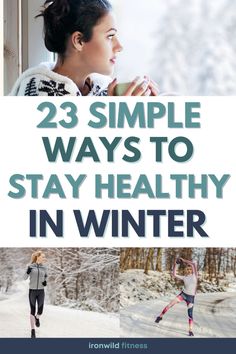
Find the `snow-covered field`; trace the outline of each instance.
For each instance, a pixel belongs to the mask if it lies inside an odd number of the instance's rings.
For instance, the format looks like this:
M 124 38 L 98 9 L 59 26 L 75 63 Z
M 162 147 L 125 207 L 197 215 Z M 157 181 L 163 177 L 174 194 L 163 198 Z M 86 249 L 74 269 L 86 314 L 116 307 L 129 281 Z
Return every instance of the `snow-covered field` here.
M 143 271 L 131 270 L 121 275 L 121 300 L 122 308 L 120 316 L 121 328 L 120 337 L 151 337 L 155 338 L 168 337 L 186 337 L 188 333 L 188 321 L 186 305 L 184 302 L 176 305 L 167 312 L 159 324 L 153 323 L 156 317 L 168 303 L 179 293 L 174 287 L 171 279 L 164 273 L 162 277 L 156 272 L 150 272 L 150 276 L 144 275 Z M 197 294 L 194 309 L 194 331 L 195 337 L 235 337 L 236 333 L 236 291 L 235 282 L 225 291 L 214 292 L 215 286 L 209 287 L 210 292 Z M 168 277 L 170 282 L 166 281 Z
M 178 304 L 167 312 L 159 324 L 153 323 L 156 317 L 172 298 L 170 297 L 165 297 L 158 300 L 146 301 L 124 308 L 121 312 L 120 323 L 121 321 L 121 337 L 153 337 L 157 338 L 166 337 L 186 337 L 188 333 L 188 322 L 186 304 L 182 303 Z M 235 314 L 236 300 L 236 293 L 226 293 L 198 294 L 194 308 L 194 331 L 195 337 L 235 337 L 236 333 L 236 318 Z
M 166 281 L 169 275 L 164 275 L 160 278 L 157 272 L 148 276 L 144 275 L 142 271 L 135 270 L 121 275 L 121 314 L 104 314 L 77 310 L 46 304 L 44 313 L 41 319 L 41 327 L 35 330 L 38 338 L 76 338 L 135 337 L 140 338 L 151 337 L 155 338 L 168 337 L 187 337 L 188 331 L 188 321 L 186 303 L 181 303 L 176 305 L 167 312 L 159 324 L 154 323 L 155 318 L 167 304 L 178 292 L 171 281 Z M 230 287 L 225 291 L 197 293 L 194 309 L 194 331 L 195 337 L 235 337 L 236 333 L 236 284 L 232 283 Z M 30 337 L 28 293 L 28 285 L 24 282 L 19 282 L 12 293 L 7 295 L 0 293 L 0 338 L 25 338 Z M 214 291 L 214 285 L 209 290 Z
M 104 314 L 93 312 L 82 311 L 46 304 L 45 306 L 44 313 L 41 319 L 41 325 L 39 329 L 36 329 L 36 333 L 37 337 L 46 338 L 84 338 L 89 337 L 93 338 L 98 337 L 102 338 L 109 337 L 118 337 L 120 328 L 119 315 L 115 314 Z M 28 284 L 20 282 L 18 283 L 14 293 L 8 296 L 0 294 L 0 338 L 26 338 L 30 336 L 29 314 L 28 293 Z

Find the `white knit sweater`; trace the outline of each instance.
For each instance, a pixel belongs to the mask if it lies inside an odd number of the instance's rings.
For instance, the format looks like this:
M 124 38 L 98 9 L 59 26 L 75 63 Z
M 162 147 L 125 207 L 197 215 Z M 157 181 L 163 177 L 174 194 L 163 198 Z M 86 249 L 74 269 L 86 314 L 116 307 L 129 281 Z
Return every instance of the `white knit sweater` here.
M 18 79 L 14 85 L 9 95 L 10 96 L 62 96 L 66 95 L 73 96 L 81 96 L 81 93 L 76 84 L 69 78 L 65 76 L 56 73 L 51 70 L 55 67 L 55 63 L 41 63 L 39 66 L 26 70 Z M 92 79 L 91 89 L 88 96 L 107 96 L 107 87 L 109 83 L 109 78 L 96 74 Z

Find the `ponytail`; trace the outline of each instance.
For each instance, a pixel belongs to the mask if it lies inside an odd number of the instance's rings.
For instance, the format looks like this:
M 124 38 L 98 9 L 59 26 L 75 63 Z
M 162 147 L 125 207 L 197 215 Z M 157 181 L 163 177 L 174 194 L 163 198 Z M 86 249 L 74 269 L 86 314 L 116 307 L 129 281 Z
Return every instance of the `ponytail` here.
M 31 256 L 31 264 L 36 263 L 38 257 L 42 255 L 44 253 L 41 251 L 38 251 L 34 252 Z

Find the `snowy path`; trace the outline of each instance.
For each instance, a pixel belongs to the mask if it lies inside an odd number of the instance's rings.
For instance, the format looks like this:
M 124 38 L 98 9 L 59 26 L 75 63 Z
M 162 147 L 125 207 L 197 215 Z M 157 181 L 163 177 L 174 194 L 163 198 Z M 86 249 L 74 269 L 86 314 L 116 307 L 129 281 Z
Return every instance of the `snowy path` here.
M 159 300 L 151 301 L 146 301 L 126 308 L 122 310 L 120 319 L 121 323 L 121 337 L 152 337 L 156 338 L 167 337 L 186 337 L 188 332 L 188 324 L 186 304 L 182 303 L 176 305 L 167 312 L 162 321 L 158 324 L 154 323 L 155 318 L 168 303 L 172 298 L 163 297 Z M 195 337 L 236 337 L 236 292 L 226 292 L 224 293 L 197 294 L 194 312 L 194 331 Z
M 63 338 L 81 338 L 92 337 L 90 338 L 101 337 L 118 337 L 120 328 L 119 325 L 119 316 L 117 315 L 83 311 L 65 308 L 46 304 L 44 313 L 41 320 L 41 327 L 36 329 L 37 337 L 45 338 L 48 337 L 54 338 L 58 337 Z M 24 283 L 19 283 L 15 293 L 6 297 L 0 295 L 0 338 L 17 338 L 21 337 L 25 338 L 29 337 L 30 332 L 29 319 L 28 286 L 26 282 Z

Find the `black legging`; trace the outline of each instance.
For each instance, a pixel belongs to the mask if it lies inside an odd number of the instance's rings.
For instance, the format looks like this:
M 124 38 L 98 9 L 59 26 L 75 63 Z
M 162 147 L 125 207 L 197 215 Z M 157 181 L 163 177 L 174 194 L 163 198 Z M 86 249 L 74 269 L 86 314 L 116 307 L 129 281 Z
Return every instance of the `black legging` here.
M 31 315 L 35 316 L 36 310 L 36 301 L 37 303 L 37 309 L 38 307 L 37 314 L 40 315 L 44 312 L 43 311 L 44 302 L 45 294 L 44 289 L 34 290 L 35 289 L 30 289 L 29 292 L 29 298 L 31 313 Z

